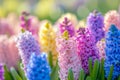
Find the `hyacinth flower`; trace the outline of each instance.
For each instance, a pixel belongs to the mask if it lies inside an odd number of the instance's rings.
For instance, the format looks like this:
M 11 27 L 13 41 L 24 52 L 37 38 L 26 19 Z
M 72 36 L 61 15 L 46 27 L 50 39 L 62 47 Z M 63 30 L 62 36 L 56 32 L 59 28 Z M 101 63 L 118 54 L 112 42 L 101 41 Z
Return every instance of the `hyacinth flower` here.
M 39 25 L 39 21 L 35 18 L 37 17 L 32 16 L 27 12 L 23 11 L 25 12 L 22 12 L 22 15 L 20 17 L 20 25 L 22 28 L 22 30 L 27 30 L 33 33 L 34 34 L 38 32 L 38 26 L 36 26 L 36 24 Z M 36 21 L 36 22 L 35 23 L 35 21 Z
M 63 19 L 64 21 L 65 16 L 66 17 L 70 20 L 74 27 L 78 24 L 78 22 L 77 17 L 73 14 L 69 13 L 65 13 L 67 14 L 64 14 L 59 18 L 57 22 L 59 24 Z
M 11 36 L 9 39 L 7 35 L 1 35 L 0 38 L 0 63 L 4 63 L 8 66 L 6 67 L 10 67 L 8 68 L 15 66 L 13 67 L 17 67 L 17 63 L 20 59 L 18 52 L 18 49 L 17 48 L 14 40 L 15 36 Z
M 43 54 L 36 55 L 36 53 L 32 53 L 30 59 L 30 60 L 27 66 L 26 75 L 28 80 L 50 80 L 50 67 L 47 61 L 46 56 L 47 55 Z
M 31 53 L 34 52 L 38 54 L 40 54 L 40 48 L 37 41 L 36 41 L 34 37 L 33 37 L 31 32 L 25 31 L 27 32 L 21 33 L 17 36 L 16 41 L 17 44 L 16 45 L 19 51 L 19 53 L 22 59 L 23 65 L 24 63 L 24 68 L 26 68 L 26 66 L 29 61 Z
M 106 45 L 105 50 L 106 54 L 105 67 L 106 77 L 107 77 L 110 70 L 110 68 L 113 64 L 114 67 L 113 72 L 113 80 L 120 75 L 120 32 L 116 27 L 115 25 L 111 25 L 111 28 L 110 26 L 109 30 L 106 35 Z
M 105 14 L 105 21 L 104 19 L 105 26 L 105 30 L 108 31 L 110 26 L 113 24 L 119 29 L 120 29 L 120 15 L 117 11 L 113 10 L 110 11 Z
M 105 40 L 103 38 L 102 40 L 97 42 L 97 44 L 96 44 L 99 51 L 100 60 L 103 59 L 107 58 L 106 57 L 105 48 Z
M 87 26 L 88 28 L 95 37 L 96 41 L 96 42 L 102 40 L 100 39 L 104 38 L 104 34 L 105 34 L 103 29 L 104 27 L 104 18 L 101 13 L 95 10 L 91 13 L 90 13 L 88 17 L 87 18 Z
M 22 15 L 20 17 L 21 23 L 20 24 L 23 29 L 28 30 L 29 30 L 31 26 L 30 27 L 31 23 L 31 18 L 29 16 L 30 14 L 26 12 L 22 12 Z
M 76 39 L 77 45 L 77 52 L 81 61 L 81 65 L 85 72 L 88 73 L 89 72 L 88 69 L 88 62 L 89 58 L 92 58 L 93 62 L 97 59 L 98 61 L 99 59 L 99 52 L 96 45 L 94 36 L 90 33 L 89 29 L 81 28 L 77 31 Z
M 65 31 L 63 34 L 63 35 L 58 36 L 56 39 L 57 50 L 59 54 L 58 55 L 58 64 L 60 68 L 59 73 L 60 80 L 67 80 L 68 76 L 68 71 L 71 69 L 73 72 L 74 76 L 74 80 L 78 80 L 79 73 L 81 69 L 81 63 L 77 54 L 77 48 L 76 43 L 74 37 L 70 37 L 68 31 Z
M 52 57 L 53 65 L 55 65 L 57 58 L 58 54 L 56 50 L 56 40 L 55 42 L 56 35 L 55 31 L 49 22 L 44 22 L 39 31 L 39 39 L 40 37 L 39 43 L 40 41 L 42 51 L 43 51 L 49 54 L 51 51 Z
M 4 80 L 4 71 L 3 66 L 4 65 L 0 64 L 0 80 Z
M 60 29 L 60 33 L 63 34 L 64 31 L 67 30 L 70 36 L 70 37 L 74 36 L 75 32 L 75 30 L 70 20 L 69 20 L 66 16 L 61 24 L 60 22 L 59 29 Z
M 0 35 L 9 35 L 10 36 L 14 34 L 14 32 L 12 28 L 11 30 L 9 23 L 5 20 L 7 19 L 0 19 Z

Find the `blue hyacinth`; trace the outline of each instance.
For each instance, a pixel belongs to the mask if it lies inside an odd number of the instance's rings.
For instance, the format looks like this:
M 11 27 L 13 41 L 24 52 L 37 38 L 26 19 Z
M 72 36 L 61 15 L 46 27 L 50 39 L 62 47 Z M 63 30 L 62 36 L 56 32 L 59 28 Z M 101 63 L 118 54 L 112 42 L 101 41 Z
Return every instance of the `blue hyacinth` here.
M 113 75 L 113 80 L 120 75 L 120 32 L 116 27 L 115 25 L 111 25 L 111 26 L 107 34 L 106 35 L 106 46 L 105 50 L 106 54 L 105 66 L 106 78 L 108 76 L 110 69 L 110 68 L 113 64 L 114 68 Z
M 50 80 L 50 67 L 47 61 L 46 56 L 45 54 L 41 54 L 37 55 L 34 53 L 33 53 L 30 58 L 30 60 L 27 66 L 26 75 L 28 79 L 29 80 Z
M 24 65 L 25 71 L 26 69 L 26 65 L 28 64 L 29 60 L 30 57 L 32 52 L 34 52 L 38 54 L 40 54 L 40 48 L 38 43 L 33 36 L 31 32 L 25 31 L 27 32 L 21 33 L 19 34 L 16 40 L 17 45 L 16 45 L 19 51 L 20 55 L 22 59 L 22 61 Z

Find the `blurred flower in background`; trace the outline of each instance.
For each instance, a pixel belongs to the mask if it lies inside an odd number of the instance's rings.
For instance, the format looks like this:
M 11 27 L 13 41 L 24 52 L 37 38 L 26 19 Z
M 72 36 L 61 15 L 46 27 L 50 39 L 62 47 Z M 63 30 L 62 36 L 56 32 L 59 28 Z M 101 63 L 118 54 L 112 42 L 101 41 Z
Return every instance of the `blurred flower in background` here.
M 77 15 L 78 19 L 84 19 L 87 15 L 88 17 L 88 13 L 95 9 L 99 10 L 100 11 L 104 14 L 105 13 L 109 10 L 114 10 L 112 9 L 118 10 L 120 4 L 120 0 L 115 0 L 117 1 L 109 0 L 111 1 L 107 0 L 69 0 L 71 1 L 67 0 L 8 0 L 10 1 L 6 0 L 0 0 L 0 17 L 4 17 L 8 15 L 10 12 L 14 12 L 18 14 L 19 14 L 23 11 L 27 11 L 35 15 L 36 15 L 41 19 L 48 19 L 52 21 L 53 22 L 57 20 L 60 16 L 61 15 L 64 13 L 65 13 L 69 12 L 74 14 Z

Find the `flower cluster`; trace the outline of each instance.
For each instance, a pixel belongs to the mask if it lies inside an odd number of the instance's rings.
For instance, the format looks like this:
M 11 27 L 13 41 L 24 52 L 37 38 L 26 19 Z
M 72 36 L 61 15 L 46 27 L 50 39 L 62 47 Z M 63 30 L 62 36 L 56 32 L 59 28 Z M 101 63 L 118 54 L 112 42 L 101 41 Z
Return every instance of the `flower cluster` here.
M 29 13 L 25 12 L 22 12 L 22 15 L 20 16 L 21 24 L 20 24 L 22 28 L 26 29 L 24 30 L 29 30 L 30 28 L 31 23 L 31 19 L 29 17 Z
M 84 28 L 80 28 L 77 32 L 78 33 L 76 38 L 77 46 L 78 49 L 77 49 L 79 57 L 80 57 L 82 67 L 87 74 L 88 72 L 88 61 L 90 57 L 91 59 L 92 57 L 93 61 L 97 59 L 99 60 L 99 52 L 97 48 L 95 43 L 95 39 L 93 35 L 91 34 L 89 30 Z
M 58 63 L 60 68 L 59 72 L 59 76 L 61 80 L 67 80 L 68 74 L 69 69 L 73 69 L 71 70 L 73 71 L 75 80 L 78 80 L 79 73 L 81 68 L 81 64 L 79 58 L 77 54 L 77 48 L 75 40 L 73 37 L 68 38 L 67 34 L 65 33 L 66 36 L 63 37 L 63 36 L 56 37 L 58 38 L 56 40 L 57 50 L 59 54 L 58 59 Z
M 100 60 L 101 59 L 105 59 L 106 58 L 105 47 L 105 40 L 103 38 L 102 40 L 97 42 L 97 44 L 96 44 L 99 51 Z
M 17 67 L 17 63 L 20 59 L 18 52 L 18 49 L 17 48 L 14 40 L 15 36 L 11 36 L 9 39 L 7 35 L 1 35 L 0 40 L 0 63 L 4 63 L 8 66 L 6 67 L 10 67 L 9 68 L 13 66 L 16 67 Z
M 44 52 L 49 53 L 51 52 L 52 53 L 53 63 L 54 65 L 56 62 L 58 54 L 56 50 L 56 42 L 55 41 L 56 35 L 55 31 L 49 22 L 45 22 L 45 24 L 44 22 L 39 31 L 39 36 L 40 40 L 39 40 L 41 47 L 41 48 Z
M 64 20 L 65 17 L 67 17 L 71 22 L 74 27 L 78 24 L 78 22 L 77 18 L 74 14 L 70 13 L 65 13 L 67 14 L 64 14 L 59 18 L 57 22 L 58 24 L 63 20 Z
M 65 17 L 62 23 L 60 23 L 59 27 L 61 35 L 66 29 L 70 35 L 70 37 L 74 36 L 75 32 L 74 28 L 70 20 L 66 17 Z
M 50 73 L 50 67 L 47 61 L 46 56 L 45 54 L 41 54 L 37 55 L 33 53 L 32 52 L 30 59 L 29 63 L 28 63 L 26 72 L 27 78 L 29 80 L 50 80 L 50 75 L 49 77 Z
M 101 40 L 104 36 L 104 34 L 105 34 L 103 29 L 104 27 L 104 18 L 101 14 L 100 12 L 99 14 L 99 12 L 95 10 L 93 13 L 90 13 L 87 19 L 87 26 L 88 28 L 95 37 L 96 41 L 96 42 Z
M 120 75 L 120 32 L 116 27 L 115 25 L 111 25 L 111 27 L 109 29 L 108 33 L 106 35 L 106 45 L 105 50 L 106 54 L 105 67 L 106 76 L 108 76 L 108 74 L 110 70 L 110 66 L 114 65 L 112 66 L 114 66 L 113 75 L 113 79 Z
M 105 14 L 105 21 L 104 19 L 105 26 L 105 30 L 108 31 L 109 27 L 113 24 L 120 29 L 120 16 L 118 12 L 114 10 L 112 10 L 110 11 Z
M 11 26 L 7 23 L 6 19 L 0 19 L 0 35 L 4 35 L 5 34 L 10 35 L 10 36 L 14 34 L 14 31 L 9 27 Z
M 22 59 L 22 61 L 24 65 L 25 68 L 26 66 L 29 61 L 31 53 L 34 52 L 38 54 L 40 54 L 40 48 L 37 41 L 36 41 L 32 35 L 32 33 L 27 31 L 26 32 L 19 34 L 17 38 L 16 37 L 16 42 L 17 44 L 16 45 L 19 51 L 20 55 Z
M 3 66 L 4 65 L 0 64 L 0 80 L 4 80 L 4 71 Z

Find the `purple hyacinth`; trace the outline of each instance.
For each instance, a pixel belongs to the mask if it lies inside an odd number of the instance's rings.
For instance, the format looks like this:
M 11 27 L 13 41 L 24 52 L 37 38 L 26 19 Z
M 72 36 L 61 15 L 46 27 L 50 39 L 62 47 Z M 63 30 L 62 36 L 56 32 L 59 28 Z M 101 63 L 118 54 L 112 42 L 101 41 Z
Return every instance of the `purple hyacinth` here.
M 83 68 L 86 73 L 88 73 L 88 62 L 89 58 L 92 58 L 93 59 L 93 63 L 97 58 L 99 61 L 99 52 L 97 48 L 95 43 L 95 39 L 93 35 L 91 34 L 89 30 L 84 28 L 80 28 L 77 32 L 78 33 L 76 39 L 78 51 L 77 52 L 81 61 L 82 68 Z
M 4 80 L 4 71 L 3 66 L 4 65 L 0 64 L 0 80 Z
M 66 17 L 65 17 L 62 23 L 61 22 L 59 27 L 61 35 L 66 29 L 70 35 L 70 37 L 74 36 L 75 32 L 75 30 L 70 20 Z
M 92 12 L 94 13 L 90 13 L 87 19 L 87 26 L 88 28 L 95 37 L 97 43 L 98 40 L 99 41 L 104 37 L 105 33 L 103 29 L 104 27 L 104 18 L 101 13 L 95 10 Z
M 24 63 L 24 68 L 26 68 L 27 62 L 28 64 L 29 60 L 31 53 L 33 53 L 34 52 L 39 54 L 40 52 L 40 48 L 37 41 L 36 41 L 32 35 L 32 33 L 27 31 L 26 32 L 19 34 L 16 40 L 17 45 L 16 45 L 19 51 L 20 55 L 22 59 L 23 65 Z

